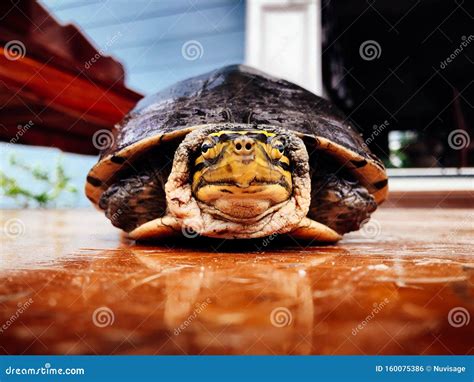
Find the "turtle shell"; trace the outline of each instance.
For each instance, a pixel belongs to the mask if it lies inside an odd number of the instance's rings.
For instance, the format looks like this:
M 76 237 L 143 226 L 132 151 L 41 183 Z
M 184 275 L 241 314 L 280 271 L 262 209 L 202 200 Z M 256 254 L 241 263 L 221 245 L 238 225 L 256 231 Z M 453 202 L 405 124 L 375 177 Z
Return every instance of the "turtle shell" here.
M 271 126 L 292 130 L 303 139 L 310 153 L 314 150 L 321 150 L 329 154 L 343 167 L 349 170 L 374 197 L 378 205 L 386 198 L 388 191 L 387 177 L 383 163 L 371 152 L 357 131 L 339 110 L 329 102 L 294 84 L 284 80 L 274 78 L 256 70 L 242 65 L 232 65 L 182 81 L 156 94 L 143 98 L 114 130 L 111 144 L 101 152 L 100 160 L 89 172 L 86 185 L 86 195 L 97 206 L 101 195 L 118 176 L 150 148 L 185 135 L 191 131 L 210 124 L 227 123 L 244 123 L 257 126 Z

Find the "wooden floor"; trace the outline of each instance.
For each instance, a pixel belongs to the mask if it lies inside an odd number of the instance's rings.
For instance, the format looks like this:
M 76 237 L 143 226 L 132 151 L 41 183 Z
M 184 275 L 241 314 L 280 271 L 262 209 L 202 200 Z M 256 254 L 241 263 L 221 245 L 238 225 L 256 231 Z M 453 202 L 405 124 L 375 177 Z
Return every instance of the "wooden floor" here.
M 279 238 L 240 243 L 192 239 L 166 243 L 156 247 L 136 246 L 126 242 L 101 214 L 95 211 L 5 211 L 1 212 L 0 324 L 0 354 L 374 354 L 474 354 L 474 209 L 409 209 L 393 208 L 379 210 L 372 221 L 360 232 L 348 236 L 336 246 L 323 247 L 292 242 L 284 244 Z

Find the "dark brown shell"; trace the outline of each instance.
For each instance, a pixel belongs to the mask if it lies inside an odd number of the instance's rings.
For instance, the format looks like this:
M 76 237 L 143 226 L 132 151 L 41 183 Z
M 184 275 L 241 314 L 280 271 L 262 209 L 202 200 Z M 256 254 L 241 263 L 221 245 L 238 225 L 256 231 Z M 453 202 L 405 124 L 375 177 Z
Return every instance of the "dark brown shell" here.
M 378 203 L 385 199 L 387 192 L 387 179 L 382 162 L 372 154 L 354 127 L 345 119 L 343 114 L 329 102 L 294 84 L 284 80 L 276 79 L 254 69 L 241 65 L 233 65 L 182 81 L 154 95 L 149 96 L 140 101 L 137 105 L 116 128 L 113 144 L 101 154 L 101 161 L 89 172 L 88 182 L 91 186 L 86 188 L 86 193 L 95 204 L 112 176 L 120 171 L 132 157 L 153 145 L 186 133 L 197 126 L 225 122 L 276 126 L 294 131 L 303 138 L 308 146 L 329 152 L 344 166 L 348 167 L 368 190 L 374 195 Z
M 110 154 L 145 138 L 158 134 L 167 133 L 187 127 L 211 123 L 228 122 L 272 125 L 296 131 L 305 134 L 326 138 L 366 157 L 371 158 L 370 154 L 359 134 L 345 119 L 343 114 L 328 101 L 288 81 L 273 78 L 254 69 L 241 65 L 233 65 L 182 81 L 156 94 L 143 98 L 118 127 L 114 145 L 101 155 Z

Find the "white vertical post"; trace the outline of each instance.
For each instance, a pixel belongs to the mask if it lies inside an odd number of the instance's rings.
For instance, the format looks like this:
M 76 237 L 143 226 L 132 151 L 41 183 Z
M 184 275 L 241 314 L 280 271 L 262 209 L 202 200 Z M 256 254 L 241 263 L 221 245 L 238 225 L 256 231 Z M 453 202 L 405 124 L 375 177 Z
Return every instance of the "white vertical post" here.
M 280 77 L 295 83 L 319 95 L 323 94 L 322 81 L 321 56 L 321 21 L 320 0 L 248 0 L 246 13 L 246 64 L 254 67 L 275 76 Z

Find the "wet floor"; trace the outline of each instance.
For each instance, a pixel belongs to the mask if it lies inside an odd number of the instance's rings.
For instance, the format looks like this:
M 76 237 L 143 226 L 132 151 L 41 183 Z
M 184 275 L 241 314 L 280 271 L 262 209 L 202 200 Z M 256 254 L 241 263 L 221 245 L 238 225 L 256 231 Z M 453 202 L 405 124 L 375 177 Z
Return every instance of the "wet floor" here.
M 167 242 L 159 246 L 137 246 L 124 240 L 100 213 L 90 210 L 60 211 L 2 211 L 0 225 L 2 229 L 0 275 L 0 354 L 474 354 L 474 209 L 381 209 L 363 230 L 348 236 L 336 246 L 318 246 L 314 243 L 283 242 L 279 237 L 242 243 L 192 239 Z

